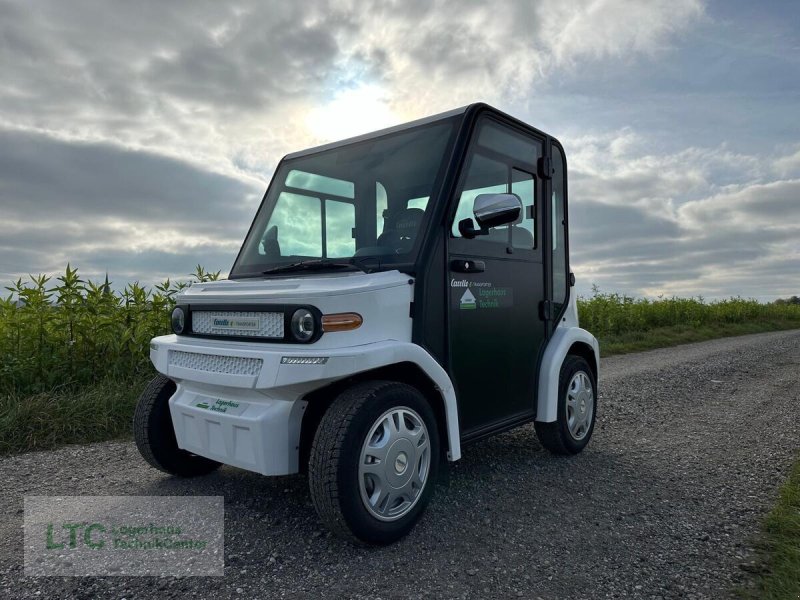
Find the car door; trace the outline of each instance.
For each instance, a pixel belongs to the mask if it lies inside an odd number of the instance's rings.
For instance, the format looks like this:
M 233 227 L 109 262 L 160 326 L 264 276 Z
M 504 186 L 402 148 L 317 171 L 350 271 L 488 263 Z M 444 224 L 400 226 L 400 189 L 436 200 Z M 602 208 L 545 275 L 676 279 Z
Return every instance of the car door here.
M 540 351 L 546 336 L 545 323 L 540 317 L 539 306 L 545 295 L 542 255 L 542 186 L 537 177 L 537 161 L 543 154 L 545 140 L 487 116 L 477 124 L 451 208 L 451 224 L 448 241 L 449 295 L 449 367 L 459 403 L 459 418 L 463 439 L 475 437 L 532 417 L 534 413 L 536 368 Z M 487 193 L 514 193 L 522 200 L 523 211 L 519 222 L 498 227 L 469 239 L 459 233 L 459 221 L 472 218 L 475 196 Z

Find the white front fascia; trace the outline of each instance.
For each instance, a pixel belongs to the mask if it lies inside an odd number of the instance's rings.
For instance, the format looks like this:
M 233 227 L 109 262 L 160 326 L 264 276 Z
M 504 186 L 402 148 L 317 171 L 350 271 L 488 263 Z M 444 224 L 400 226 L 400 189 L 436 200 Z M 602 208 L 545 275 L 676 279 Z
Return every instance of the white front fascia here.
M 560 370 L 564 360 L 573 344 L 580 342 L 588 345 L 593 350 L 599 382 L 600 353 L 598 340 L 590 333 L 579 327 L 576 298 L 574 292 L 570 297 L 567 308 L 548 343 L 539 370 L 538 390 L 536 420 L 543 422 L 554 422 L 557 418 Z
M 413 298 L 413 283 L 407 275 L 392 272 L 371 274 L 358 273 L 335 277 L 310 276 L 273 281 L 220 282 L 196 285 L 180 297 L 178 302 L 190 304 L 194 310 L 205 304 L 245 304 L 296 303 L 316 306 L 322 313 L 357 312 L 363 316 L 363 326 L 350 332 L 327 332 L 313 344 L 275 343 L 210 339 L 170 335 L 151 340 L 151 360 L 158 371 L 177 382 L 177 390 L 169 403 L 179 447 L 200 455 L 268 475 L 297 473 L 300 429 L 307 402 L 301 399 L 308 393 L 334 381 L 372 369 L 407 362 L 417 365 L 434 383 L 444 403 L 450 460 L 461 458 L 457 406 L 453 386 L 445 370 L 421 347 L 411 343 L 410 304 Z M 319 364 L 288 364 L 292 358 L 317 359 Z

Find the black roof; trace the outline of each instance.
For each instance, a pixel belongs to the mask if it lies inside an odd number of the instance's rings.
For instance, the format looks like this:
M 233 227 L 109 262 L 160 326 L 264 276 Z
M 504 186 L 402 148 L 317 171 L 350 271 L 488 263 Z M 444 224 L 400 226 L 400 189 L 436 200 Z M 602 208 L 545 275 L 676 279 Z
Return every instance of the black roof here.
M 469 112 L 475 114 L 486 111 L 516 123 L 526 129 L 539 135 L 550 138 L 556 143 L 559 141 L 542 131 L 508 114 L 485 103 L 478 102 L 444 112 L 376 131 L 287 154 L 284 159 L 292 159 L 339 147 L 358 142 L 369 140 L 422 125 L 458 116 L 462 116 Z
M 384 135 L 401 131 L 422 125 L 464 114 L 471 105 L 467 105 L 462 107 L 387 128 L 352 137 L 299 151 L 291 153 L 285 156 L 284 159 L 292 159 L 350 144 L 380 137 Z

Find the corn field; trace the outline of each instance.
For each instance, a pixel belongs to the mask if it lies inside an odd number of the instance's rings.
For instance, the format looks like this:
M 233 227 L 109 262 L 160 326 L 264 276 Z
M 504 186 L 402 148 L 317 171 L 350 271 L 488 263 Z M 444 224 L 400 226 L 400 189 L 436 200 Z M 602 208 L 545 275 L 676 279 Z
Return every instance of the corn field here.
M 152 337 L 170 332 L 169 319 L 176 293 L 187 286 L 187 282 L 166 281 L 149 289 L 136 283 L 128 285 L 120 292 L 113 291 L 109 283 L 81 279 L 76 269 L 67 266 L 64 274 L 52 279 L 44 275 L 32 276 L 24 283 L 21 279 L 6 289 L 11 293 L 0 301 L 0 394 L 12 394 L 17 397 L 55 390 L 83 388 L 101 380 L 122 381 L 141 377 L 153 371 L 149 361 L 149 342 Z M 663 298 L 655 300 L 639 299 L 623 295 L 602 293 L 595 289 L 592 297 L 579 299 L 580 323 L 602 341 L 608 337 L 669 327 L 696 327 L 764 321 L 794 323 L 800 328 L 800 305 L 785 302 L 768 304 L 737 298 L 707 303 L 701 298 Z M 199 265 L 191 278 L 197 282 L 218 279 L 219 273 L 208 273 Z
M 58 389 L 88 386 L 102 379 L 124 380 L 152 372 L 149 360 L 149 342 L 152 337 L 170 332 L 169 320 L 175 295 L 190 283 L 166 281 L 149 289 L 136 283 L 129 284 L 120 292 L 113 291 L 108 281 L 100 282 L 81 279 L 77 270 L 68 265 L 64 274 L 53 279 L 44 275 L 32 276 L 26 283 L 21 280 L 6 288 L 11 294 L 0 300 L 0 394 L 7 393 L 20 396 Z M 219 273 L 210 273 L 198 266 L 192 278 L 197 281 L 207 281 L 219 278 Z

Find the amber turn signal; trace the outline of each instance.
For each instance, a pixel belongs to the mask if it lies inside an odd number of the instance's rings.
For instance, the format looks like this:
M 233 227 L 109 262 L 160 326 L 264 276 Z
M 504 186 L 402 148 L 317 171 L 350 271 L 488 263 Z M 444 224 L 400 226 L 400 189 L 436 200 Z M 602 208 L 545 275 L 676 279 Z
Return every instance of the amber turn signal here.
M 358 313 L 337 313 L 337 314 L 322 315 L 322 327 L 324 332 L 347 331 L 357 329 L 363 322 L 363 318 Z

